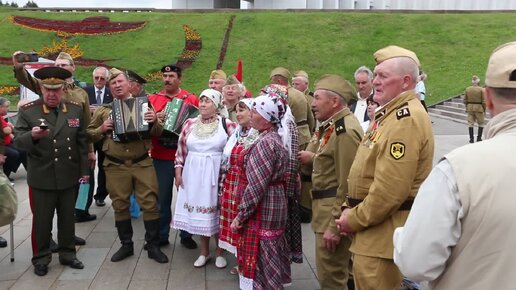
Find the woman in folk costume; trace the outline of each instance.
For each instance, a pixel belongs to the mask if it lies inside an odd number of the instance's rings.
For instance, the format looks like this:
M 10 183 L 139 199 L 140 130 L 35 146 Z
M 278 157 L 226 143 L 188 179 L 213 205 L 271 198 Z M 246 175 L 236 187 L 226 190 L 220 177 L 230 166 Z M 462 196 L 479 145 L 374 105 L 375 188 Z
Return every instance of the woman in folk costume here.
M 222 169 L 224 173 L 223 184 L 220 196 L 220 220 L 219 247 L 226 250 L 231 253 L 236 255 L 236 249 L 238 238 L 238 233 L 231 231 L 230 226 L 238 211 L 239 200 L 237 188 L 241 185 L 244 189 L 247 184 L 245 178 L 245 173 L 243 170 L 243 163 L 244 157 L 250 147 L 258 139 L 258 131 L 250 126 L 253 99 L 242 99 L 236 105 L 236 119 L 238 122 L 238 126 L 230 137 L 223 152 Z M 236 274 L 236 267 L 230 273 Z
M 287 87 L 275 84 L 271 84 L 264 87 L 261 92 L 264 94 L 279 96 L 287 102 L 287 106 L 285 118 L 285 122 L 290 136 L 289 158 L 288 168 L 286 178 L 286 191 L 288 199 L 288 215 L 286 231 L 286 237 L 290 255 L 291 261 L 295 263 L 303 263 L 301 228 L 300 205 L 301 183 L 299 172 L 299 162 L 297 155 L 299 150 L 298 131 L 294 118 L 288 105 L 288 94 Z M 283 129 L 280 127 L 280 136 Z M 287 138 L 284 135 L 283 139 Z
M 183 126 L 179 139 L 175 162 L 175 182 L 178 192 L 175 213 L 172 226 L 177 229 L 184 230 L 190 233 L 200 235 L 201 239 L 200 255 L 194 263 L 194 267 L 203 267 L 210 258 L 209 251 L 209 240 L 211 236 L 216 235 L 219 231 L 218 190 L 218 183 L 222 153 L 228 138 L 235 128 L 236 124 L 219 116 L 219 109 L 223 107 L 220 92 L 212 89 L 206 89 L 200 94 L 199 109 L 200 115 L 196 118 L 188 119 Z M 217 247 L 215 265 L 219 268 L 223 268 L 228 264 L 222 254 L 223 250 Z
M 286 115 L 287 106 L 285 100 L 276 95 L 263 95 L 254 99 L 251 121 L 251 126 L 259 132 L 258 140 L 250 147 L 249 152 L 245 155 L 243 164 L 247 186 L 242 188 L 239 182 L 239 188 L 244 190 L 240 194 L 240 203 L 238 207 L 238 213 L 231 225 L 231 229 L 240 234 L 237 250 L 241 289 L 282 289 L 284 285 L 291 283 L 291 273 L 289 249 L 285 235 L 287 222 L 288 208 L 288 198 L 285 190 L 286 184 L 285 178 L 288 170 L 290 145 L 291 141 L 288 124 L 290 116 Z

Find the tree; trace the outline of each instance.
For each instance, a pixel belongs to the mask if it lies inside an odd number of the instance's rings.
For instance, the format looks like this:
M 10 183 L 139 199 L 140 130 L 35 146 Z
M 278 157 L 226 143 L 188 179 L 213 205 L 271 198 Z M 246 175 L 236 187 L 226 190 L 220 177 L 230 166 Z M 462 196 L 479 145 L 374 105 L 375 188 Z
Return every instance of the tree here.
M 26 5 L 22 7 L 26 8 L 38 8 L 38 5 L 34 2 L 30 0 L 25 4 Z
M 18 8 L 18 4 L 13 1 L 12 3 L 11 1 L 10 7 L 17 8 Z

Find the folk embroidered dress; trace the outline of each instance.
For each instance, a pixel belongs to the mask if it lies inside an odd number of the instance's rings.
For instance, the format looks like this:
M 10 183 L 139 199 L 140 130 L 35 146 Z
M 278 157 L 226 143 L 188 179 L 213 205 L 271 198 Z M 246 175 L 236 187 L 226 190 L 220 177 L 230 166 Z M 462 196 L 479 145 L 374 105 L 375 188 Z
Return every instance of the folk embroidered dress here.
M 243 164 L 248 185 L 242 186 L 245 181 L 239 184 L 239 190 L 242 190 L 238 213 L 235 219 L 243 226 L 240 232 L 240 239 L 237 246 L 238 262 L 240 274 L 240 289 L 282 289 L 284 285 L 291 282 L 290 254 L 285 235 L 285 230 L 287 219 L 288 198 L 285 189 L 285 176 L 288 164 L 288 153 L 275 129 L 260 133 L 260 137 L 245 156 Z
M 200 122 L 199 118 L 191 119 L 186 122 L 180 137 L 178 150 L 176 154 L 176 166 L 180 166 L 182 161 L 184 161 L 182 177 L 183 181 L 183 186 L 179 188 L 178 194 L 172 226 L 177 229 L 184 230 L 192 234 L 207 236 L 211 236 L 219 232 L 218 189 L 218 182 L 222 152 L 227 140 L 228 136 L 223 127 L 219 116 L 218 123 L 215 131 L 208 135 L 202 134 L 198 127 L 205 125 Z M 232 125 L 234 129 L 234 122 Z

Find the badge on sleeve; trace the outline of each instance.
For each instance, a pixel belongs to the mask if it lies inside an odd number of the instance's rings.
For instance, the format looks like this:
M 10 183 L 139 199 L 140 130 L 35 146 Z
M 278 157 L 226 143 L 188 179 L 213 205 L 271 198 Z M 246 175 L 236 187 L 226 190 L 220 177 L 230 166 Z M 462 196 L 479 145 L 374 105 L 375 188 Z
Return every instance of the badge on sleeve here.
M 399 142 L 395 142 L 391 144 L 390 149 L 390 154 L 394 159 L 398 160 L 402 158 L 404 156 L 405 152 L 405 146 L 403 143 Z
M 68 124 L 69 127 L 72 128 L 78 128 L 80 125 L 80 119 L 78 118 L 72 118 L 67 120 Z

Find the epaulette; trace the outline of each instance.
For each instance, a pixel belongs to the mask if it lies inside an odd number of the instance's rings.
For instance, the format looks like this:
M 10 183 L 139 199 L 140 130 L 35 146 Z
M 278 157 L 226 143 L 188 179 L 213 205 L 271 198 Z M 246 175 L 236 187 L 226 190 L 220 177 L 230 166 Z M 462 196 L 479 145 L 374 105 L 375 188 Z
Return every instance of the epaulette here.
M 398 120 L 405 118 L 410 116 L 410 111 L 408 107 L 408 103 L 406 102 L 396 108 L 396 116 Z
M 65 100 L 65 103 L 68 104 L 74 105 L 79 107 L 82 108 L 83 108 L 83 105 L 82 104 L 72 100 Z
M 44 99 L 40 98 L 39 99 L 32 101 L 21 106 L 20 109 L 21 109 L 25 110 L 35 106 L 41 105 L 43 104 L 43 100 Z
M 335 121 L 335 131 L 337 136 L 341 134 L 346 132 L 346 130 L 344 118 L 341 118 Z

